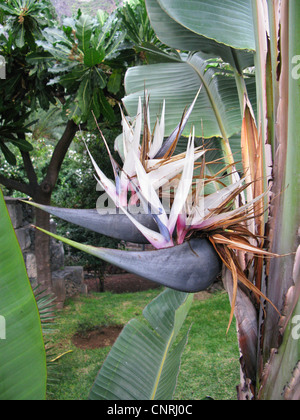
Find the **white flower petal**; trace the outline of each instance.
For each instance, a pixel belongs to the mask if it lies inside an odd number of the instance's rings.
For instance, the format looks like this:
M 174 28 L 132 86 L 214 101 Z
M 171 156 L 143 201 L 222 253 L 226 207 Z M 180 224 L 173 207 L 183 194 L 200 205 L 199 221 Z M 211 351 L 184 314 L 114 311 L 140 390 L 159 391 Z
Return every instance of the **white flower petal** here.
M 169 219 L 169 230 L 172 235 L 176 225 L 178 217 L 181 213 L 184 207 L 190 191 L 192 185 L 194 170 L 194 143 L 195 131 L 193 127 L 193 134 L 190 135 L 188 147 L 185 159 L 183 172 L 175 196 Z

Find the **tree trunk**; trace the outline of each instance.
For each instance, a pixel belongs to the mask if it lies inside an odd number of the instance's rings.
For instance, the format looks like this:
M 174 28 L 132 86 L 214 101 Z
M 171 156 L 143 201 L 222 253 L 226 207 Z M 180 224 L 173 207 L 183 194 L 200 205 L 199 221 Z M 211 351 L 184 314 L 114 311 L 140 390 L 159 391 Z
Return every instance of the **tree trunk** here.
M 48 235 L 46 235 L 38 230 L 35 230 L 35 250 L 37 266 L 37 275 L 39 287 L 41 292 L 45 292 L 45 294 L 50 294 L 53 292 L 52 287 L 51 271 L 50 250 L 50 239 Z M 38 209 L 36 209 L 36 226 L 48 231 L 50 230 L 50 216 L 49 214 Z M 35 202 L 45 205 L 51 205 L 51 200 L 52 190 L 50 193 L 46 194 L 41 191 L 41 188 L 38 188 L 37 192 L 33 198 Z
M 63 161 L 70 146 L 77 132 L 78 128 L 73 121 L 69 121 L 67 125 L 64 133 L 57 145 L 52 156 L 48 169 L 46 177 L 40 185 L 35 184 L 35 192 L 32 197 L 36 203 L 46 205 L 51 205 L 51 197 L 56 184 Z M 40 288 L 49 293 L 56 293 L 52 286 L 50 252 L 50 240 L 49 236 L 39 231 L 36 231 L 35 244 L 35 248 L 37 264 L 37 269 L 38 281 Z M 50 231 L 50 218 L 49 214 L 37 209 L 36 212 L 36 222 L 37 226 L 45 230 Z M 30 173 L 28 169 L 26 173 Z

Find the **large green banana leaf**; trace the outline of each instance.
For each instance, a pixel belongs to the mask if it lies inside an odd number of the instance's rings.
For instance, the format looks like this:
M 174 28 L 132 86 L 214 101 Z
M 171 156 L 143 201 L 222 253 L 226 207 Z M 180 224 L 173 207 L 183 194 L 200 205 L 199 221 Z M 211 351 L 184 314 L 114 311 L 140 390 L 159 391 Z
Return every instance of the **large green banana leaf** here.
M 255 48 L 252 13 L 251 0 L 240 0 L 236 1 L 228 0 L 221 1 L 217 0 L 199 0 L 195 1 L 189 0 L 146 0 L 147 8 L 151 23 L 157 35 L 163 43 L 174 48 L 186 51 L 201 51 L 205 53 L 214 54 L 238 69 L 248 67 L 253 65 L 253 52 Z
M 150 95 L 150 113 L 152 117 L 152 125 L 156 120 L 156 116 L 160 114 L 163 101 L 166 101 L 165 135 L 169 135 L 180 119 L 184 109 L 192 103 L 201 85 L 203 86 L 193 111 L 189 119 L 189 123 L 183 134 L 188 135 L 192 126 L 194 124 L 197 136 L 206 138 L 221 137 L 227 139 L 241 130 L 242 118 L 239 97 L 235 77 L 217 73 L 214 68 L 207 68 L 207 56 L 200 52 L 190 55 L 185 61 L 179 62 L 157 64 L 132 68 L 127 71 L 125 82 L 126 96 L 123 101 L 130 116 L 136 115 L 138 100 L 139 96 L 143 97 L 145 86 Z M 254 77 L 249 77 L 246 81 L 249 96 L 254 109 L 256 102 L 256 83 Z
M 93 386 L 89 398 L 93 400 L 168 400 L 172 399 L 176 384 L 180 363 L 180 359 L 186 343 L 188 331 L 184 336 L 174 347 L 173 344 L 184 322 L 193 301 L 193 295 L 174 291 L 167 289 L 146 307 L 143 314 L 148 323 L 142 322 L 135 319 L 130 321 L 123 330 L 103 365 Z
M 43 339 L 40 319 L 37 306 L 27 274 L 23 258 L 5 203 L 1 189 L 0 192 L 0 310 L 2 329 L 0 340 L 0 400 L 44 400 L 46 395 L 46 382 L 47 378 L 45 349 Z

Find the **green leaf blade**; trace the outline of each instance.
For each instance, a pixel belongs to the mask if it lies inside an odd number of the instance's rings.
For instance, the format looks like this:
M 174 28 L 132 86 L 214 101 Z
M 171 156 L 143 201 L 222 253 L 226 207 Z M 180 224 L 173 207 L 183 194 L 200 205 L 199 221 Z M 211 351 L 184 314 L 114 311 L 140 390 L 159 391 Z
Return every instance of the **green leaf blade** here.
M 224 0 L 221 2 L 218 0 L 200 0 L 196 1 L 168 0 L 157 0 L 160 6 L 173 20 L 194 33 L 204 36 L 209 39 L 212 39 L 219 43 L 238 49 L 242 49 L 255 50 L 254 34 L 252 15 L 251 0 Z
M 152 0 L 146 0 L 147 8 L 153 29 L 160 40 L 170 47 L 184 51 L 200 51 L 207 54 L 212 54 L 216 57 L 221 57 L 224 61 L 230 63 L 234 68 L 236 64 L 232 54 L 232 47 L 235 51 L 239 61 L 239 65 L 243 68 L 253 65 L 253 52 L 255 48 L 253 33 L 248 29 L 252 25 L 251 4 L 250 9 L 240 16 L 241 22 L 241 26 L 236 27 L 230 23 L 228 24 L 229 17 L 227 16 L 228 10 L 233 9 L 233 13 L 239 13 L 237 8 L 235 2 L 228 0 L 231 4 L 229 9 L 226 9 L 226 5 L 220 2 L 216 5 L 211 6 L 210 2 L 200 0 L 196 2 L 192 2 L 187 6 L 187 2 L 179 2 Z M 243 23 L 243 18 L 247 23 L 248 30 L 246 35 Z M 219 31 L 219 27 L 223 28 L 225 25 L 228 32 L 227 37 L 225 31 Z M 190 9 L 195 7 L 193 16 L 189 18 Z M 244 39 L 249 39 L 246 43 L 242 44 L 236 43 Z M 240 40 L 238 40 L 237 34 L 240 30 Z M 215 31 L 216 27 L 219 35 L 217 38 Z M 225 12 L 226 20 L 221 14 Z M 247 2 L 239 1 L 243 4 Z M 209 12 L 212 6 L 213 10 Z
M 0 192 L 0 215 L 1 219 L 0 228 L 0 311 L 6 322 L 6 340 L 0 340 L 0 400 L 44 400 L 46 393 L 46 377 L 47 379 L 45 349 L 43 341 L 41 326 L 37 305 L 30 285 L 21 251 L 15 235 L 1 191 Z
M 98 375 L 90 394 L 90 400 L 107 400 L 111 399 L 124 400 L 144 400 L 171 399 L 175 390 L 181 355 L 184 349 L 187 339 L 187 332 L 175 348 L 171 349 L 173 341 L 183 323 L 192 303 L 193 296 L 167 289 L 145 308 L 144 314 L 146 318 L 159 306 L 160 310 L 152 328 L 137 320 L 132 320 L 124 329 L 112 349 Z M 166 318 L 171 321 L 165 325 Z M 158 333 L 164 331 L 162 335 Z
M 88 67 L 90 68 L 95 66 L 101 63 L 105 55 L 105 51 L 103 50 L 97 50 L 94 48 L 90 48 L 85 52 L 84 57 L 84 64 Z
M 195 126 L 196 136 L 208 138 L 217 137 L 229 138 L 240 131 L 242 121 L 238 91 L 233 77 L 216 73 L 214 69 L 207 69 L 207 56 L 200 53 L 189 55 L 187 61 L 168 63 L 164 63 L 130 68 L 126 73 L 125 82 L 126 97 L 122 100 L 130 116 L 136 115 L 138 98 L 143 96 L 145 86 L 151 97 L 150 106 L 150 113 L 152 117 L 152 124 L 154 124 L 156 115 L 160 114 L 163 101 L 166 100 L 166 121 L 165 136 L 170 135 L 174 128 L 180 120 L 184 109 L 192 103 L 202 83 L 203 87 L 183 135 L 188 136 L 190 132 L 191 126 Z M 251 101 L 255 105 L 255 78 L 247 80 L 247 86 L 250 87 Z
M 93 22 L 91 18 L 87 15 L 82 15 L 78 20 L 76 23 L 76 35 L 79 41 L 79 48 L 85 53 L 88 49 L 89 47 L 93 29 Z

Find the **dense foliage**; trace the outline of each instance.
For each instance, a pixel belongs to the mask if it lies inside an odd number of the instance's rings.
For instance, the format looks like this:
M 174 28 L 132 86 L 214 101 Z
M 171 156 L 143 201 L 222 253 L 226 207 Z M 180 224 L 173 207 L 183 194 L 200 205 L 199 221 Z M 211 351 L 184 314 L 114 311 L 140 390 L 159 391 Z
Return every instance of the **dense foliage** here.
M 90 14 L 86 8 L 79 10 L 72 4 L 72 13 L 61 13 L 57 15 L 51 0 L 6 0 L 0 7 L 0 55 L 4 56 L 6 63 L 6 80 L 1 80 L 0 91 L 0 182 L 5 188 L 5 194 L 31 196 L 36 202 L 45 201 L 44 190 L 48 191 L 46 201 L 62 206 L 82 208 L 94 208 L 99 197 L 90 164 L 82 138 L 86 140 L 98 161 L 105 167 L 108 157 L 96 125 L 100 125 L 112 149 L 114 140 L 120 133 L 120 113 L 119 104 L 124 94 L 123 82 L 126 71 L 130 66 L 149 62 L 152 58 L 143 49 L 142 41 L 153 42 L 159 48 L 166 48 L 160 43 L 151 27 L 144 2 L 135 1 L 121 5 L 112 13 L 99 9 Z M 85 238 L 87 242 L 102 246 L 115 245 L 112 241 L 89 233 L 59 221 L 59 232 L 65 234 L 71 229 L 77 239 Z M 91 266 L 96 260 L 78 253 L 75 257 L 75 263 Z M 71 250 L 71 262 L 76 251 Z M 102 265 L 97 259 L 97 266 Z

